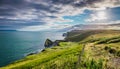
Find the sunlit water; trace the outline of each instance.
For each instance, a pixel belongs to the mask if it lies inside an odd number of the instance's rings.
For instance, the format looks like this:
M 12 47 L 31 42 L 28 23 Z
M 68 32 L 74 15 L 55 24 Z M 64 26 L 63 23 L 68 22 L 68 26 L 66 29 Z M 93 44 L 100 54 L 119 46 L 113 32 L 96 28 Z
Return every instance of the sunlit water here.
M 38 52 L 42 50 L 43 48 L 44 50 L 44 43 L 47 37 L 48 38 L 49 38 L 54 41 L 55 40 L 59 39 L 63 39 L 65 37 L 62 37 L 62 32 L 25 32 L 9 31 L 0 31 L 0 66 L 3 66 L 8 64 L 16 60 L 23 58 L 28 54 L 34 52 Z

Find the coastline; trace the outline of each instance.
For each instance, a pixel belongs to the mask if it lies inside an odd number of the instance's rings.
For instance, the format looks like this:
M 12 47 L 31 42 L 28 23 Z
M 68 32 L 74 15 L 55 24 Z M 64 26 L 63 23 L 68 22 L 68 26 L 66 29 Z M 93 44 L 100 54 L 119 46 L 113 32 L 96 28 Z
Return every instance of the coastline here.
M 46 48 L 51 48 L 55 46 L 59 46 L 59 43 L 62 42 L 66 42 L 65 37 L 66 39 L 67 35 L 67 31 L 66 33 L 63 33 L 62 37 L 63 35 L 64 39 L 60 40 L 57 40 L 53 41 L 49 39 L 46 39 L 44 43 L 44 49 L 39 49 L 41 50 L 33 52 L 26 54 L 25 58 L 27 56 L 28 56 L 40 53 L 44 51 L 45 51 Z M 52 46 L 51 44 L 47 46 L 49 47 L 46 47 L 45 44 L 47 40 L 51 41 L 52 42 Z
M 62 37 L 62 33 L 64 32 L 53 32 L 55 31 L 49 32 L 51 31 L 47 32 L 43 31 L 44 32 L 32 32 L 28 31 L 30 32 L 15 31 L 0 31 L 0 39 L 1 37 L 0 41 L 2 41 L 2 43 L 0 43 L 0 50 L 1 48 L 0 53 L 0 57 L 1 55 L 0 60 L 0 67 L 5 66 L 9 64 L 18 60 L 24 59 L 27 55 L 34 53 L 35 54 L 36 52 L 36 54 L 40 52 L 41 52 L 42 49 L 44 49 L 44 42 L 46 38 L 49 38 L 54 41 L 55 40 L 60 39 L 64 39 L 64 37 Z
M 69 32 L 69 34 L 66 39 L 69 40 L 65 42 L 61 42 L 60 41 L 59 46 L 46 47 L 42 52 L 36 54 L 32 54 L 22 59 L 8 65 L 4 67 L 0 68 L 1 69 L 25 69 L 23 68 L 28 69 L 32 68 L 35 69 L 48 69 L 52 68 L 54 69 L 56 68 L 61 69 L 65 68 L 70 69 L 75 69 L 79 68 L 79 67 L 83 69 L 84 68 L 90 68 L 88 69 L 96 68 L 96 67 L 100 69 L 106 69 L 114 67 L 117 67 L 119 69 L 119 64 L 118 66 L 119 61 L 111 61 L 114 60 L 118 60 L 120 59 L 119 48 L 120 50 L 119 44 L 120 46 L 120 32 L 118 31 L 109 30 L 103 31 L 99 30 L 97 30 L 92 31 L 85 31 L 81 33 L 80 31 L 73 32 Z M 80 39 L 78 38 L 88 35 L 89 33 L 90 35 L 83 39 Z M 115 66 L 112 65 L 116 64 L 117 62 L 117 65 Z M 92 34 L 92 36 L 90 32 L 94 33 Z M 111 63 L 113 64 L 109 65 L 107 65 Z M 104 35 L 104 37 L 102 36 L 100 35 Z M 84 54 L 83 52 L 84 50 Z M 78 40 L 79 39 L 79 42 Z

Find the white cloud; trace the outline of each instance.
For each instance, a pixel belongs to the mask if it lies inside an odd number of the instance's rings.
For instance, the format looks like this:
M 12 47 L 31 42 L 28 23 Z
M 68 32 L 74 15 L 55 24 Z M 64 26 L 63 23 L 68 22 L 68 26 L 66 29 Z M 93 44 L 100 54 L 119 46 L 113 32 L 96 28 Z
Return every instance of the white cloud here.
M 85 20 L 87 21 L 85 22 L 96 22 L 106 20 L 108 19 L 108 16 L 106 12 L 104 11 L 96 11 L 95 13 L 91 14 L 89 18 Z
M 106 29 L 116 30 L 120 30 L 120 27 L 116 26 L 110 26 Z
M 29 26 L 19 29 L 16 30 L 21 31 L 35 31 L 48 30 L 58 30 L 68 27 L 73 26 L 69 24 L 58 25 L 60 24 L 52 24 L 54 23 L 50 24 L 50 23 L 46 25 L 39 25 L 33 26 Z
M 102 24 L 106 25 L 111 24 L 120 24 L 120 20 L 115 20 L 113 21 L 100 22 L 89 22 L 89 24 L 99 24 L 97 25 Z
M 41 26 L 29 26 L 19 29 L 16 30 L 21 31 L 36 31 L 47 30 L 51 28 L 48 26 L 43 26 L 39 25 Z
M 116 20 L 114 21 L 110 21 L 106 24 L 118 24 L 119 23 L 120 25 L 120 20 Z
M 97 0 L 99 1 L 92 4 L 85 6 L 90 10 L 104 10 L 108 8 L 119 7 L 120 5 L 120 0 Z
M 55 18 L 45 17 L 47 18 L 41 18 L 42 21 L 48 23 L 54 23 L 58 22 L 62 23 L 67 22 L 73 22 L 73 20 L 67 19 L 65 19 L 61 17 L 57 18 L 59 17 Z
M 61 5 L 57 6 L 59 5 L 54 5 L 54 7 L 57 7 L 62 9 L 57 12 L 59 13 L 53 13 L 54 16 L 59 16 L 57 17 L 62 16 L 74 16 L 80 14 L 82 14 L 84 12 L 85 8 L 81 8 L 75 7 L 71 5 Z

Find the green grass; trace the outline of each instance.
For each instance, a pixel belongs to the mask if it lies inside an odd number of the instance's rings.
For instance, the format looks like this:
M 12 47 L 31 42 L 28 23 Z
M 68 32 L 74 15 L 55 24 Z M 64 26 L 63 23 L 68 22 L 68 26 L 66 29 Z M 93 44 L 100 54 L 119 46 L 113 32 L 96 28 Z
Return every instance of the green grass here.
M 15 69 L 26 69 L 33 68 L 42 64 L 50 61 L 56 59 L 54 58 L 66 57 L 66 55 L 72 57 L 74 55 L 76 55 L 81 49 L 82 47 L 83 46 L 75 43 L 67 43 L 65 47 L 63 47 L 62 44 L 63 43 L 59 44 L 62 45 L 58 47 L 49 48 L 47 49 L 43 52 L 42 53 L 30 56 L 27 57 L 21 60 L 14 62 L 14 63 L 7 66 L 3 68 L 4 69 L 4 68 L 7 69 L 12 69 L 10 68 Z M 63 45 L 65 44 L 64 42 Z
M 59 46 L 58 46 L 51 48 L 45 49 L 45 51 L 39 54 L 29 56 L 21 60 L 15 62 L 5 67 L 1 68 L 2 69 L 78 69 L 76 68 L 80 69 L 85 68 L 90 69 L 92 67 L 97 68 L 95 67 L 101 68 L 100 64 L 99 66 L 100 62 L 102 65 L 102 62 L 101 62 L 97 61 L 99 62 L 92 60 L 94 59 L 90 59 L 86 58 L 87 60 L 87 62 L 83 61 L 84 60 L 85 60 L 85 58 L 84 55 L 80 57 L 84 58 L 84 59 L 83 58 L 81 63 L 80 61 L 80 63 L 77 67 L 78 60 L 78 56 L 81 54 L 79 54 L 82 49 L 83 45 L 84 44 L 81 44 L 73 42 L 63 42 L 59 44 L 61 45 Z M 79 66 L 81 67 L 78 67 Z
M 120 36 L 115 36 L 117 37 L 105 38 L 101 39 L 95 43 L 98 44 L 109 43 L 113 43 L 120 42 Z

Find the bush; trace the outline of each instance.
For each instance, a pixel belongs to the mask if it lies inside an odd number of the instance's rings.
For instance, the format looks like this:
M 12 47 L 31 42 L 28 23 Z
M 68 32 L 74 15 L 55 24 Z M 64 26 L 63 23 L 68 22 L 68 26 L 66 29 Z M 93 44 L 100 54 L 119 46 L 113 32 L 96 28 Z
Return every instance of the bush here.
M 117 56 L 120 56 L 120 51 L 116 51 L 116 50 L 111 48 L 111 47 L 106 46 L 105 45 L 104 50 L 106 50 L 111 54 L 113 54 Z
M 120 58 L 120 51 L 118 51 L 117 53 L 117 57 L 118 55 Z
M 104 50 L 109 50 L 111 48 L 107 46 L 106 47 L 105 45 Z
M 109 53 L 114 54 L 116 54 L 116 50 L 114 49 L 109 49 Z

